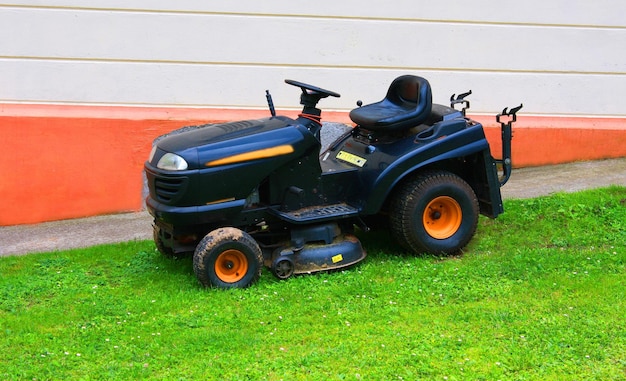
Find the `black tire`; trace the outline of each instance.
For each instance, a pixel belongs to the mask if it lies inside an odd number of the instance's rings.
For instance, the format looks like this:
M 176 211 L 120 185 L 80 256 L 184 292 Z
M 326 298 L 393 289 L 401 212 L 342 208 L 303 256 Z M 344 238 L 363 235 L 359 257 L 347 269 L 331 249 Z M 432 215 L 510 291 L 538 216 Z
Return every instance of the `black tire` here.
M 391 230 L 393 235 L 401 245 L 415 253 L 428 253 L 438 255 L 448 255 L 457 254 L 472 238 L 477 228 L 479 209 L 478 200 L 473 190 L 463 179 L 456 175 L 445 171 L 438 171 L 421 174 L 402 184 L 391 200 L 390 211 Z
M 293 261 L 290 257 L 286 256 L 278 256 L 274 261 L 271 268 L 274 275 L 279 279 L 284 280 L 290 278 L 294 273 L 295 269 L 295 265 Z
M 239 229 L 228 227 L 217 229 L 207 234 L 196 247 L 193 258 L 193 266 L 195 274 L 200 283 L 206 287 L 229 288 L 245 288 L 257 282 L 261 274 L 263 263 L 263 256 L 260 248 L 254 239 L 248 234 Z

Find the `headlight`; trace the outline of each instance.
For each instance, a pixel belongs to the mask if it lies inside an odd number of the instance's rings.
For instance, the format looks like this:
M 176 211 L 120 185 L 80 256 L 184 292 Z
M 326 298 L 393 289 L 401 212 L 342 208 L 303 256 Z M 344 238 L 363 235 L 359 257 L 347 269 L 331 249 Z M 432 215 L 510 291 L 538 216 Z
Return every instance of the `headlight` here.
M 158 146 L 154 145 L 151 150 L 150 154 L 149 155 L 148 162 L 150 162 L 151 164 L 153 157 L 154 159 L 155 152 L 156 154 L 157 147 Z
M 165 170 L 184 170 L 188 168 L 188 164 L 183 158 L 178 155 L 171 153 L 167 153 L 163 155 L 157 164 L 157 168 Z

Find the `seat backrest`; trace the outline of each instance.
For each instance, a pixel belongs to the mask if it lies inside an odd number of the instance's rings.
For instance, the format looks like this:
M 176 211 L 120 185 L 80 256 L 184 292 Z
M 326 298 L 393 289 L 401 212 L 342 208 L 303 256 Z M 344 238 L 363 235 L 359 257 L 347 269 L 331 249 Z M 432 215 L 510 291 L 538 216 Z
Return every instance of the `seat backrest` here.
M 410 75 L 403 75 L 393 80 L 384 99 L 379 102 L 368 105 L 352 110 L 350 116 L 354 122 L 369 130 L 376 131 L 388 131 L 392 132 L 407 129 L 421 124 L 429 117 L 432 107 L 432 94 L 430 85 L 426 79 L 418 76 Z
M 385 100 L 406 111 L 388 118 L 387 123 L 392 124 L 401 123 L 405 121 L 412 125 L 416 125 L 422 123 L 430 114 L 432 107 L 432 91 L 429 83 L 425 78 L 412 75 L 404 75 L 395 79 L 391 84 L 386 95 Z M 399 129 L 399 127 L 395 127 L 394 129 Z
M 406 75 L 397 78 L 393 81 L 388 90 L 386 98 L 395 103 L 412 103 L 414 104 L 418 102 L 418 90 L 420 86 L 418 77 Z

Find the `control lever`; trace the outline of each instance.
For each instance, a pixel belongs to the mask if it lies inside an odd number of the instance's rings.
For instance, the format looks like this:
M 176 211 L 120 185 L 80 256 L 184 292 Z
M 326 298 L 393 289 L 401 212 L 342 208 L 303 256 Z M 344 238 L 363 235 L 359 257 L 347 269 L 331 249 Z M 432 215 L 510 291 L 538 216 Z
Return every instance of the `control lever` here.
M 274 117 L 276 116 L 276 112 L 274 106 L 271 94 L 270 94 L 269 90 L 266 90 L 266 97 L 269 109 L 272 117 Z

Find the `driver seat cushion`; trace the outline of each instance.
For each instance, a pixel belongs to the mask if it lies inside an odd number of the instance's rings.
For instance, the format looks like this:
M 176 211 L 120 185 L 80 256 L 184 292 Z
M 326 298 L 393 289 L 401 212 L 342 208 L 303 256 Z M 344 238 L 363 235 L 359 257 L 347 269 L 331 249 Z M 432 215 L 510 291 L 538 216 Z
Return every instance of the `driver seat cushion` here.
M 412 75 L 405 75 L 397 78 L 391 83 L 386 96 L 383 100 L 354 109 L 349 113 L 352 121 L 363 128 L 373 131 L 382 131 L 396 132 L 416 126 L 425 121 L 431 113 L 432 105 L 432 94 L 429 82 L 424 78 Z

